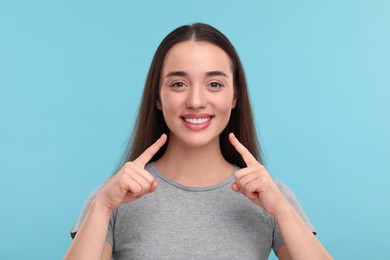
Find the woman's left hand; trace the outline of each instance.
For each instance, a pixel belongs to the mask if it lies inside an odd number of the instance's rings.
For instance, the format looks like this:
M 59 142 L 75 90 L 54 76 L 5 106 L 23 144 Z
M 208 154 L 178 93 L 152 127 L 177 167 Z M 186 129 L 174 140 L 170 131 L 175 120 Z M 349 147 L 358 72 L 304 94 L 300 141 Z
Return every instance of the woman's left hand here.
M 232 190 L 242 193 L 256 204 L 262 207 L 271 215 L 275 217 L 289 206 L 289 202 L 284 197 L 264 166 L 257 161 L 244 145 L 242 145 L 232 132 L 229 135 L 229 140 L 234 147 L 242 157 L 248 167 L 238 170 L 235 174 L 236 181 L 232 185 Z

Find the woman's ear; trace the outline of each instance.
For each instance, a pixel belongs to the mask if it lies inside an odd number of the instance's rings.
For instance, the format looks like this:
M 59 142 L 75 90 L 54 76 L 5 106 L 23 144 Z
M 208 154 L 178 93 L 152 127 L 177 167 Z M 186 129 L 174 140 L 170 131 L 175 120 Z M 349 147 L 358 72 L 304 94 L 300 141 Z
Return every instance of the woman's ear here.
M 160 100 L 159 97 L 156 101 L 156 105 L 157 109 L 162 110 L 162 105 Z
M 232 102 L 232 108 L 233 110 L 236 106 L 237 102 L 237 98 L 235 97 Z

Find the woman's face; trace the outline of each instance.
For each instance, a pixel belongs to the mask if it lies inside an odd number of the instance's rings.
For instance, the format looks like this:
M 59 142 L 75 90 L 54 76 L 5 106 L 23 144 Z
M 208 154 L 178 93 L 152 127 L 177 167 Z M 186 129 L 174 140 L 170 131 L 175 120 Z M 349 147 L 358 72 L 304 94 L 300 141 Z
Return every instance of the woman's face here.
M 230 118 L 231 110 L 236 106 L 236 101 L 234 93 L 232 65 L 229 57 L 222 49 L 217 46 L 207 42 L 186 41 L 175 45 L 169 50 L 164 60 L 162 71 L 160 77 L 160 98 L 157 102 L 157 108 L 162 110 L 165 121 L 170 131 L 170 142 L 181 142 L 191 146 L 203 146 L 212 143 L 219 144 L 219 135 L 225 128 Z

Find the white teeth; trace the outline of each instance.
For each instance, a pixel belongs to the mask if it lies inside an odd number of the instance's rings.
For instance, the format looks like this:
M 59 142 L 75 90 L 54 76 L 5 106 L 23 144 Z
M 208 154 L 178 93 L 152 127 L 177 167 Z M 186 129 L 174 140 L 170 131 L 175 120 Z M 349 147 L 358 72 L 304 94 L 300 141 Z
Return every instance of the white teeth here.
M 203 124 L 209 121 L 210 121 L 211 118 L 185 118 L 184 120 L 188 123 L 199 125 L 199 124 Z

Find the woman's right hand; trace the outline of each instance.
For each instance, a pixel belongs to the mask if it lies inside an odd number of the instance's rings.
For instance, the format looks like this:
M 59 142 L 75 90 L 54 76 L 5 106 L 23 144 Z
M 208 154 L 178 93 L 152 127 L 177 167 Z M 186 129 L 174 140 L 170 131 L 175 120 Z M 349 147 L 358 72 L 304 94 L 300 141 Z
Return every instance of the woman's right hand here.
M 130 202 L 156 190 L 157 186 L 157 183 L 149 172 L 144 169 L 145 166 L 166 142 L 167 138 L 166 134 L 163 134 L 158 140 L 147 149 L 136 159 L 134 161 L 125 163 L 123 167 L 119 170 L 98 194 L 94 202 L 99 204 L 108 210 L 111 211 L 117 208 L 121 204 Z

